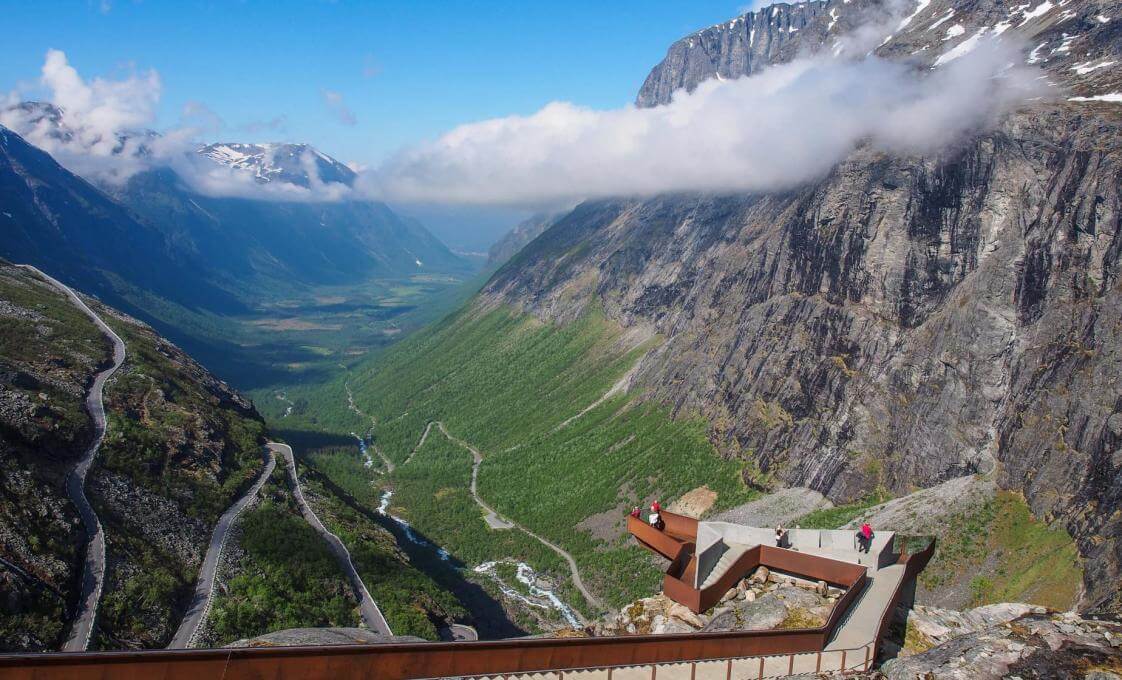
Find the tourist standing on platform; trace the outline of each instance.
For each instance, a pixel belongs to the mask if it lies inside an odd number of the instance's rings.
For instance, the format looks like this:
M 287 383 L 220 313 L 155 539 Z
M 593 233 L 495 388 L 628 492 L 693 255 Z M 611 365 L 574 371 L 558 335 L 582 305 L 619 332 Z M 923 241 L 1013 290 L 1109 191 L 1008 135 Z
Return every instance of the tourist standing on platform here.
M 870 525 L 867 521 L 863 520 L 858 533 L 859 552 L 869 553 L 871 548 L 871 544 L 874 537 L 874 533 Z
M 657 500 L 650 505 L 649 524 L 660 531 L 664 529 L 665 524 L 661 516 L 661 506 Z

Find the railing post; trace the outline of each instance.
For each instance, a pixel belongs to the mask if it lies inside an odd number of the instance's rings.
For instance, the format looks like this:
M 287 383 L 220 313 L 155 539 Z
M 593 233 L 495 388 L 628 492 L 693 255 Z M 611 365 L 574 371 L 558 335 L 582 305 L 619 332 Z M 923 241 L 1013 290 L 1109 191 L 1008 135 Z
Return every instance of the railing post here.
M 822 654 L 820 650 L 817 654 L 816 662 L 816 666 L 815 673 L 821 672 Z
M 613 667 L 609 666 L 608 671 L 607 680 L 611 680 L 612 678 L 613 671 Z M 560 679 L 560 674 L 559 677 Z
M 846 669 L 846 658 L 847 652 L 843 648 L 842 652 L 841 661 L 841 670 L 844 672 Z
M 652 664 L 651 672 L 651 676 L 650 680 L 656 680 L 657 666 L 656 664 Z
M 732 674 L 732 660 L 730 657 L 727 661 L 727 665 L 726 680 L 731 680 Z
M 696 661 L 690 661 L 691 667 L 690 680 L 696 680 Z
M 866 645 L 865 650 L 865 657 L 864 670 L 868 671 L 870 662 L 869 653 L 870 649 L 868 645 Z

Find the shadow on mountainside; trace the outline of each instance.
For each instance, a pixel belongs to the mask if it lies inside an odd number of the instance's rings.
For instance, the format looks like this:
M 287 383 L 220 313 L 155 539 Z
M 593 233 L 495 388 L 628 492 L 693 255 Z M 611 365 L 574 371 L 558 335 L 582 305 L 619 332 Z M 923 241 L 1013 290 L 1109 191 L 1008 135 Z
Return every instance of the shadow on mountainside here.
M 314 476 L 316 482 L 356 513 L 390 532 L 396 540 L 398 546 L 409 558 L 411 565 L 430 578 L 441 588 L 453 594 L 470 614 L 469 624 L 475 627 L 481 639 L 502 639 L 526 636 L 527 632 L 510 619 L 501 603 L 479 585 L 467 579 L 462 574 L 469 566 L 452 556 L 445 560 L 438 555 L 439 544 L 415 528 L 411 529 L 416 541 L 408 540 L 400 526 L 389 518 L 364 505 L 326 476 L 320 473 L 308 459 L 297 454 L 297 458 Z M 277 431 L 296 451 L 333 446 L 354 446 L 354 439 L 322 433 L 299 431 Z

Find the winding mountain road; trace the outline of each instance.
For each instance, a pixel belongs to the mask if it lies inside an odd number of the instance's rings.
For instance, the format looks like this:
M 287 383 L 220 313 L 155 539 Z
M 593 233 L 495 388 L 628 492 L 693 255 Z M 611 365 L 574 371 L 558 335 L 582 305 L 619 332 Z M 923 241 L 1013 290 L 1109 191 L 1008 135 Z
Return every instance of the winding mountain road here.
M 349 552 L 339 537 L 325 527 L 305 500 L 295 466 L 294 454 L 290 446 L 282 443 L 270 442 L 267 447 L 285 458 L 289 473 L 293 481 L 295 498 L 305 519 L 321 536 L 325 540 L 349 579 L 356 593 L 360 598 L 360 612 L 363 620 L 369 629 L 386 636 L 393 634 L 382 613 L 370 594 L 357 571 Z
M 125 342 L 70 288 L 32 265 L 16 265 L 39 276 L 61 291 L 94 322 L 101 332 L 109 338 L 113 345 L 113 364 L 96 375 L 86 398 L 86 408 L 94 423 L 95 436 L 85 453 L 66 478 L 67 493 L 78 510 L 88 538 L 88 545 L 82 574 L 80 599 L 70 635 L 63 647 L 65 652 L 84 651 L 88 648 L 95 622 L 105 574 L 105 541 L 102 526 L 85 493 L 84 486 L 90 468 L 104 438 L 107 426 L 103 398 L 104 384 L 123 364 L 126 354 Z
M 535 539 L 559 555 L 568 563 L 573 583 L 591 605 L 602 611 L 608 610 L 605 604 L 585 586 L 579 572 L 578 566 L 572 555 L 560 546 L 517 523 L 501 518 L 493 508 L 480 498 L 477 491 L 477 481 L 479 469 L 483 459 L 482 454 L 474 447 L 468 443 L 451 435 L 442 422 L 436 420 L 433 424 L 452 442 L 468 450 L 473 455 L 473 463 L 470 487 L 470 493 L 477 504 L 487 513 L 486 520 L 491 527 L 498 529 L 515 528 Z M 575 613 L 580 617 L 580 612 Z
M 265 466 L 257 479 L 249 489 L 223 513 L 213 531 L 207 551 L 196 582 L 196 590 L 190 605 L 177 631 L 167 649 L 183 649 L 193 646 L 200 626 L 209 614 L 213 597 L 216 573 L 231 529 L 241 512 L 252 502 L 275 469 L 275 456 L 265 453 Z

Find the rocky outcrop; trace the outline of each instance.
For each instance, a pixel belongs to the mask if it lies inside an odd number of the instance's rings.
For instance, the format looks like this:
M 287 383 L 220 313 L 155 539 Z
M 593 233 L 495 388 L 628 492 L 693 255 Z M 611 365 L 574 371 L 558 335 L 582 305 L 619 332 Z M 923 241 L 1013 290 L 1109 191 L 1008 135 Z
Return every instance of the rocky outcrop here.
M 697 614 L 662 594 L 639 600 L 624 608 L 617 614 L 593 625 L 591 629 L 594 635 L 662 634 L 748 630 L 820 626 L 824 624 L 842 591 L 824 585 L 792 579 L 776 574 L 769 574 L 765 567 L 750 579 L 744 579 L 728 592 L 721 602 L 708 612 Z
M 667 340 L 641 361 L 631 389 L 669 406 L 679 416 L 700 414 L 711 423 L 711 439 L 724 456 L 746 459 L 745 482 L 754 488 L 807 487 L 837 502 L 851 501 L 881 487 L 899 495 L 959 477 L 995 471 L 1000 486 L 1023 491 L 1037 517 L 1066 526 L 1087 560 L 1085 609 L 1122 613 L 1122 594 L 1110 585 L 1122 575 L 1122 392 L 1111 376 L 1116 372 L 1122 314 L 1117 258 L 1122 248 L 1122 112 L 1115 106 L 1064 100 L 1014 112 L 991 129 L 936 155 L 890 156 L 860 147 L 822 179 L 784 193 L 746 195 L 679 195 L 588 202 L 561 218 L 494 277 L 483 292 L 483 304 L 507 303 L 553 322 L 566 322 L 595 307 L 624 326 L 654 330 Z M 886 23 L 882 56 L 910 55 L 929 62 L 961 41 L 957 29 L 946 42 L 930 26 L 949 13 L 964 27 L 1009 22 L 1008 30 L 1041 44 L 1041 63 L 1061 86 L 1087 92 L 1115 81 L 1087 81 L 1074 65 L 1113 58 L 1119 22 L 1097 20 L 1101 7 L 1083 1 L 1032 12 L 981 2 L 931 2 L 909 18 Z M 814 36 L 818 50 L 833 45 L 822 31 L 874 8 L 840 1 L 798 9 L 813 15 L 794 35 Z M 710 76 L 671 60 L 655 69 L 639 101 L 661 104 L 668 90 Z M 692 37 L 673 49 L 706 51 L 718 63 L 734 63 L 738 49 L 725 44 L 739 28 L 725 24 L 708 49 Z M 796 11 L 781 5 L 777 17 Z
M 908 618 L 910 646 L 905 648 L 900 656 L 885 663 L 878 673 L 859 676 L 895 680 L 911 680 L 915 678 L 940 678 L 968 680 L 985 680 L 1010 677 L 1039 678 L 1116 678 L 1122 675 L 1122 628 L 1119 624 L 1083 619 L 1072 614 L 1052 615 L 1019 605 L 1006 604 L 966 612 L 918 611 Z
M 821 43 L 828 15 L 828 2 L 815 1 L 795 4 L 777 3 L 699 31 L 676 42 L 670 47 L 664 60 L 654 67 L 639 91 L 635 104 L 643 108 L 668 103 L 677 90 L 692 92 L 700 82 L 712 78 L 729 79 L 756 73 L 772 64 L 790 61 L 804 45 L 816 45 Z M 847 23 L 838 29 L 850 27 Z
M 963 44 L 958 53 L 966 53 L 981 38 L 1001 35 L 1023 44 L 1027 62 L 1048 71 L 1052 80 L 1068 87 L 1071 93 L 1088 97 L 1121 90 L 1122 76 L 1118 70 L 1096 65 L 1116 62 L 1122 52 L 1117 21 L 1110 6 L 1094 2 L 1052 2 L 1002 3 L 995 0 L 926 0 L 922 2 L 888 2 L 881 0 L 818 0 L 798 4 L 776 3 L 686 36 L 671 45 L 663 61 L 654 67 L 636 96 L 636 105 L 646 107 L 668 104 L 677 91 L 692 92 L 701 82 L 716 78 L 726 80 L 756 74 L 769 66 L 818 53 L 864 55 L 871 50 L 880 57 L 906 59 L 928 67 Z

